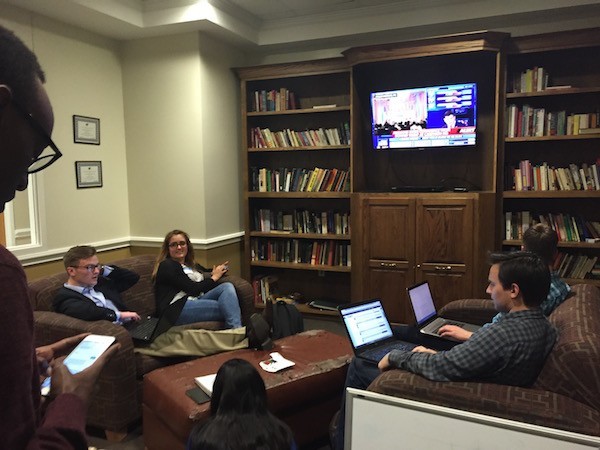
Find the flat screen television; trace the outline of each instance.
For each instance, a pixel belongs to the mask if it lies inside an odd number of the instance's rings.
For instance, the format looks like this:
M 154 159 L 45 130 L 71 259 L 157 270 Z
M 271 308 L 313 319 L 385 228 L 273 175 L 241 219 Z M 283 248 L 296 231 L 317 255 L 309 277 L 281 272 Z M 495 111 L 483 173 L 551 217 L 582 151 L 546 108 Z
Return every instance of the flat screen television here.
M 375 92 L 370 93 L 372 142 L 374 149 L 419 149 L 464 146 L 472 146 L 476 145 L 477 91 L 476 83 L 464 83 Z

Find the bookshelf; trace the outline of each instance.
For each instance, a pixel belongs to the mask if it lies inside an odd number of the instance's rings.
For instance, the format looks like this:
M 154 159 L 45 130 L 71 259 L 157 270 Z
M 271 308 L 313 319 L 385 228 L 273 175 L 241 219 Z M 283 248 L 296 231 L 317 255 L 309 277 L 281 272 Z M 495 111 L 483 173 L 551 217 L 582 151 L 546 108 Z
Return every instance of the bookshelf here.
M 352 120 L 351 71 L 343 57 L 318 61 L 243 68 L 236 69 L 241 82 L 243 153 L 245 238 L 244 277 L 255 282 L 267 278 L 272 281 L 271 292 L 277 295 L 301 293 L 305 301 L 325 298 L 345 302 L 350 300 L 351 266 L 350 199 L 353 183 L 351 124 Z M 302 306 L 301 311 L 307 314 L 331 316 L 331 312 Z
M 590 273 L 571 278 L 578 260 L 584 262 L 600 257 L 600 243 L 585 241 L 596 236 L 584 223 L 600 222 L 600 211 L 597 207 L 600 196 L 600 186 L 597 181 L 600 152 L 600 62 L 589 56 L 600 52 L 600 30 L 594 29 L 514 38 L 507 53 L 506 70 L 507 88 L 505 98 L 506 105 L 504 151 L 504 185 L 502 199 L 505 224 L 502 243 L 506 248 L 519 246 L 524 221 L 541 220 L 540 215 L 552 221 L 560 236 L 559 251 L 563 257 L 568 256 L 575 261 L 568 269 L 557 260 L 557 266 L 570 284 L 585 283 L 600 285 L 600 281 Z M 509 227 L 507 214 L 513 214 L 513 228 Z M 596 263 L 596 273 L 600 268 L 600 264 Z

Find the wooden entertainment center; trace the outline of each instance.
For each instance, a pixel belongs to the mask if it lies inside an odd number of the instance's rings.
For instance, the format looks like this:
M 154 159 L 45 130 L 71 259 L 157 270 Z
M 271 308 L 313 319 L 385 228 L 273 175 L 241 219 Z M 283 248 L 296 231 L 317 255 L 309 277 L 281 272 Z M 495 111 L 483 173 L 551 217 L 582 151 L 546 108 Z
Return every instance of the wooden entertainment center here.
M 275 291 L 280 294 L 300 293 L 305 300 L 322 299 L 343 302 L 381 297 L 392 322 L 412 322 L 405 288 L 420 281 L 429 281 L 438 307 L 458 298 L 480 298 L 485 296 L 488 251 L 521 244 L 519 240 L 505 240 L 505 213 L 525 208 L 560 208 L 567 212 L 586 214 L 587 221 L 600 220 L 600 212 L 589 207 L 600 199 L 600 191 L 516 191 L 505 185 L 514 164 L 523 159 L 554 164 L 596 162 L 600 135 L 505 138 L 506 105 L 560 101 L 566 109 L 584 100 L 591 112 L 600 105 L 600 64 L 582 61 L 598 51 L 599 33 L 596 29 L 515 39 L 501 32 L 479 32 L 398 43 L 348 49 L 341 58 L 235 69 L 241 81 L 245 236 L 244 276 L 260 287 L 260 279 L 276 280 Z M 471 147 L 400 151 L 375 151 L 371 141 L 369 92 L 466 82 L 477 83 L 477 143 Z M 566 91 L 507 94 L 508 79 L 515 73 L 543 63 L 563 83 L 575 86 Z M 599 255 L 599 243 L 564 242 L 561 248 Z M 393 186 L 440 186 L 443 192 L 391 192 Z M 301 306 L 306 314 L 336 314 Z M 568 55 L 571 68 L 559 64 Z M 577 280 L 599 284 L 598 280 Z

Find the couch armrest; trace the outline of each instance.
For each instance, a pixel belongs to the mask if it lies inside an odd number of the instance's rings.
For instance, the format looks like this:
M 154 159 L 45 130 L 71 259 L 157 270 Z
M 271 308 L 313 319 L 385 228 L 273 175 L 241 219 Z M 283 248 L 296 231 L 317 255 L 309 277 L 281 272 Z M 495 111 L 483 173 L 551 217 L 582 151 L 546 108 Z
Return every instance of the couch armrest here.
M 231 282 L 235 288 L 240 304 L 242 324 L 247 324 L 251 315 L 255 312 L 254 301 L 254 292 L 250 283 L 241 277 L 228 274 L 220 278 L 219 282 Z
M 463 299 L 453 301 L 442 307 L 439 314 L 443 317 L 448 319 L 461 321 L 477 325 L 482 325 L 491 322 L 492 319 L 497 313 L 490 299 Z
M 383 373 L 371 383 L 368 390 L 379 393 L 488 415 L 549 427 L 598 436 L 600 432 L 599 412 L 583 404 L 561 395 L 548 391 L 512 386 L 474 382 L 434 382 L 404 370 L 391 370 Z
M 59 313 L 44 311 L 34 311 L 35 346 L 50 344 L 66 337 L 86 332 L 114 336 L 121 347 L 119 351 L 105 366 L 97 382 L 98 387 L 90 404 L 87 423 L 93 426 L 99 426 L 114 431 L 121 430 L 124 424 L 131 423 L 140 417 L 141 413 L 136 376 L 136 366 L 132 340 L 128 332 L 123 327 L 107 321 L 95 321 L 91 322 L 79 320 Z

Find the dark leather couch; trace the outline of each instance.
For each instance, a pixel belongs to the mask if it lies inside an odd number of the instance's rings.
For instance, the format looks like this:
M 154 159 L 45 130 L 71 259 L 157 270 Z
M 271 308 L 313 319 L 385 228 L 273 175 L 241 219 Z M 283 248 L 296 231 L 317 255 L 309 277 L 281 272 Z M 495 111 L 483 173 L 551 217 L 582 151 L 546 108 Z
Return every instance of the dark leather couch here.
M 573 286 L 573 294 L 550 315 L 549 319 L 559 331 L 558 339 L 534 385 L 529 388 L 472 382 L 434 382 L 417 375 L 401 370 L 393 370 L 383 373 L 369 386 L 369 390 L 380 393 L 504 418 L 589 435 L 600 436 L 600 288 L 584 284 Z M 442 310 L 442 316 L 474 323 L 476 317 L 481 325 L 490 320 L 495 312 L 489 300 L 460 300 L 449 304 Z
M 85 332 L 115 336 L 121 345 L 120 351 L 106 366 L 98 381 L 98 388 L 88 413 L 88 425 L 105 430 L 109 439 L 118 440 L 126 434 L 128 426 L 141 419 L 142 387 L 142 379 L 144 375 L 157 368 L 181 362 L 182 358 L 158 358 L 134 353 L 134 345 L 127 331 L 120 326 L 106 321 L 87 322 L 58 313 L 52 312 L 52 301 L 59 289 L 68 278 L 65 272 L 35 280 L 29 284 L 30 301 L 34 310 L 36 346 L 48 344 L 69 336 Z M 155 260 L 154 255 L 142 255 L 111 262 L 114 264 L 134 271 L 140 275 L 139 283 L 123 293 L 123 299 L 127 306 L 141 315 L 154 314 L 155 305 L 152 284 L 150 278 Z M 248 282 L 236 276 L 227 275 L 221 280 L 232 282 L 236 289 L 240 303 L 243 324 L 247 323 L 250 316 L 254 311 L 253 290 Z M 224 328 L 224 324 L 219 322 L 201 322 L 190 326 L 195 328 L 216 329 Z

